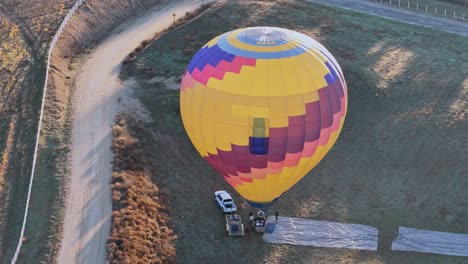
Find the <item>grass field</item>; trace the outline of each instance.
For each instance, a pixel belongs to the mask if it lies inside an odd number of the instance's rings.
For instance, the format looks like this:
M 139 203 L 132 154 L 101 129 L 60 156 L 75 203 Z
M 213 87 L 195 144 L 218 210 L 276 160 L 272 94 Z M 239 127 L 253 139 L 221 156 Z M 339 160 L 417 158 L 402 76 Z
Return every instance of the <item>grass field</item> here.
M 217 5 L 208 13 L 192 23 L 166 34 L 154 42 L 132 63 L 124 67 L 122 78 L 136 78 L 140 83 L 135 93 L 151 113 L 152 120 L 147 123 L 148 130 L 138 136 L 148 148 L 148 153 L 161 165 L 155 181 L 172 195 L 172 217 L 177 237 L 177 260 L 181 263 L 201 263 L 208 259 L 214 263 L 376 263 L 468 263 L 466 258 L 414 253 L 390 252 L 390 243 L 397 233 L 398 225 L 443 231 L 468 233 L 468 186 L 466 165 L 468 141 L 467 103 L 468 83 L 468 39 L 454 35 L 343 10 L 297 1 L 264 2 L 260 1 L 229 1 Z M 251 234 L 239 239 L 225 237 L 222 213 L 212 200 L 212 192 L 221 188 L 234 192 L 194 150 L 181 124 L 177 82 L 194 53 L 204 43 L 225 31 L 253 25 L 264 25 L 285 27 L 297 30 L 316 38 L 332 52 L 342 66 L 349 88 L 349 110 L 343 131 L 335 147 L 317 167 L 273 206 L 281 215 L 366 224 L 380 229 L 378 253 L 357 251 L 265 244 L 259 235 Z M 243 209 L 242 214 L 247 215 L 249 210 Z

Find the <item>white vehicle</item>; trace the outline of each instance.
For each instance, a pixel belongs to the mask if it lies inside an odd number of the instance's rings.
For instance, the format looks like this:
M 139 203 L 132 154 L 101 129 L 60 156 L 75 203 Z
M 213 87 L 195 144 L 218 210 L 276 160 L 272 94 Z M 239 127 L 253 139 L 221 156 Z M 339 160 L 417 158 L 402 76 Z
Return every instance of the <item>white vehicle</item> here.
M 214 194 L 214 197 L 215 199 L 222 209 L 224 213 L 232 213 L 237 211 L 237 208 L 232 198 L 226 191 L 222 190 L 218 191 L 217 190 Z

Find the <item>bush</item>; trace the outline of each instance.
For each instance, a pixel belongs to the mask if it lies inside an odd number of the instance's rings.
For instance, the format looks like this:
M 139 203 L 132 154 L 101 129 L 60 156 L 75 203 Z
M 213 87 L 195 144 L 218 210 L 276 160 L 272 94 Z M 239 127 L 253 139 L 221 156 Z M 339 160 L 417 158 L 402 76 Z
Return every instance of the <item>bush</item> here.
M 167 204 L 167 194 L 160 193 L 159 189 L 151 180 L 145 169 L 147 165 L 138 140 L 132 137 L 128 131 L 126 119 L 119 115 L 112 130 L 113 134 L 114 170 L 112 178 L 112 199 L 113 207 L 111 232 L 108 244 L 109 263 L 175 263 L 176 250 L 174 244 L 176 237 L 169 227 L 170 221 Z

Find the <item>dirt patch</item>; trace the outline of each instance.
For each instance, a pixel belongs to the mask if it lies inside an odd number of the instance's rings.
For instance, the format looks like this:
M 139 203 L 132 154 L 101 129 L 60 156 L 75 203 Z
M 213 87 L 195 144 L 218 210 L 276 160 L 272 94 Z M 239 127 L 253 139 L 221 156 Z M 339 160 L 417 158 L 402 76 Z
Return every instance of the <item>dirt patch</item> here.
M 370 48 L 369 49 L 367 53 L 367 55 L 379 54 L 382 49 L 385 45 L 385 43 L 386 42 L 383 41 L 379 42 L 374 45 Z
M 425 106 L 419 109 L 413 110 L 412 111 L 399 114 L 400 115 L 391 116 L 391 119 L 398 121 L 408 120 L 433 114 L 434 110 L 434 105 L 427 105 L 429 106 Z
M 448 123 L 451 127 L 452 126 L 458 123 L 462 124 L 463 123 L 467 121 L 468 115 L 468 79 L 465 79 L 465 80 L 462 84 L 458 95 L 454 102 L 450 105 L 449 110 L 449 119 Z
M 173 90 L 178 90 L 180 87 L 180 77 L 177 77 L 174 76 L 170 77 L 155 77 L 149 80 L 148 83 L 149 84 L 156 84 L 154 83 L 162 84 L 167 88 Z
M 121 85 L 126 88 L 122 88 L 123 93 L 118 99 L 121 104 L 124 113 L 129 113 L 138 117 L 138 118 L 147 122 L 151 122 L 152 120 L 151 116 L 149 112 L 143 105 L 135 94 L 134 91 L 139 85 L 137 81 L 131 78 L 122 82 Z
M 408 66 L 411 62 L 411 60 L 414 55 L 411 51 L 395 47 L 387 50 L 383 55 L 379 54 L 380 59 L 376 63 L 373 69 L 378 74 L 380 75 L 378 86 L 379 90 L 384 90 L 388 89 L 390 83 L 398 77 L 405 72 Z M 378 43 L 368 50 L 371 54 L 377 52 L 382 44 Z

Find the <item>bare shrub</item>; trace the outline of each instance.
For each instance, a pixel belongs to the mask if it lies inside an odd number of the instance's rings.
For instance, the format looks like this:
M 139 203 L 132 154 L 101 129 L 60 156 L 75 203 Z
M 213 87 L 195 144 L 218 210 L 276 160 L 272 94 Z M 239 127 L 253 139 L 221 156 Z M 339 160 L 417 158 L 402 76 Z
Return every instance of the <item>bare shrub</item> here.
M 108 241 L 109 259 L 110 263 L 174 263 L 176 252 L 174 244 L 176 236 L 169 227 L 170 221 L 168 213 L 168 196 L 166 192 L 160 193 L 159 189 L 151 180 L 145 169 L 146 163 L 139 141 L 131 136 L 128 130 L 126 119 L 119 115 L 112 130 L 113 135 L 114 167 L 112 178 L 112 200 L 113 206 L 111 235 Z

